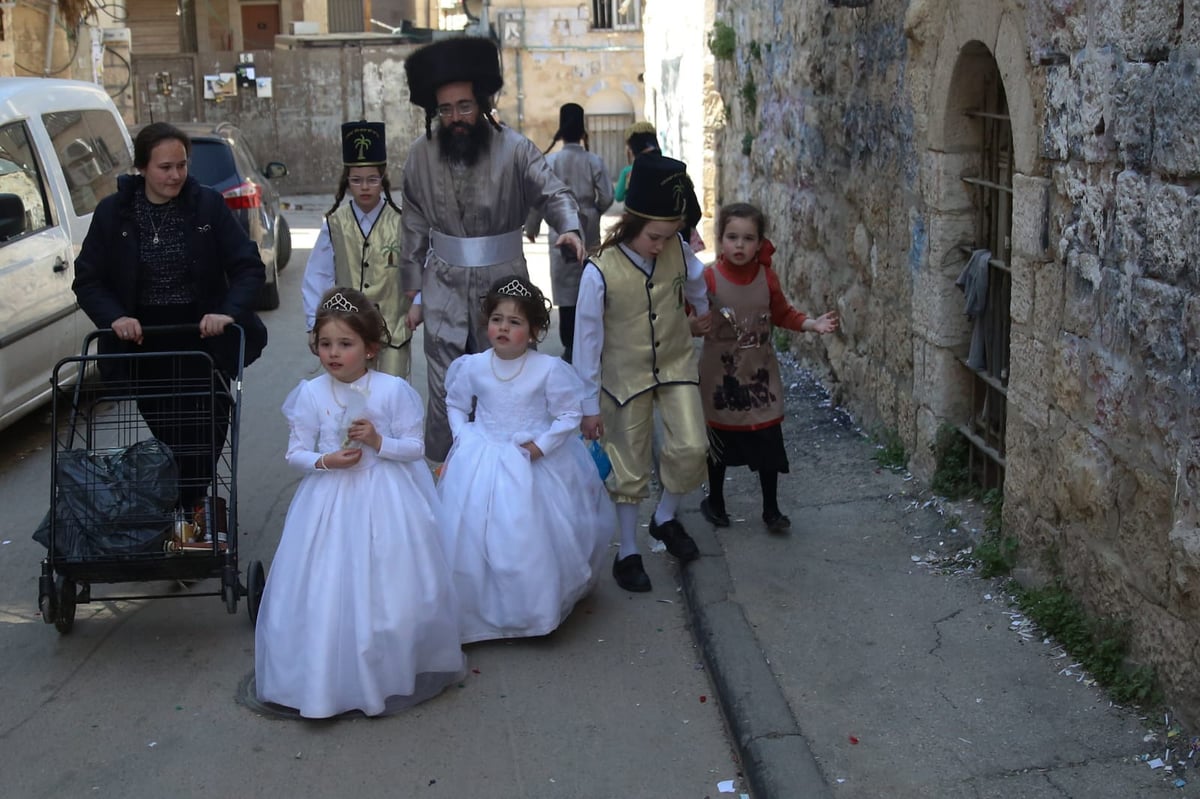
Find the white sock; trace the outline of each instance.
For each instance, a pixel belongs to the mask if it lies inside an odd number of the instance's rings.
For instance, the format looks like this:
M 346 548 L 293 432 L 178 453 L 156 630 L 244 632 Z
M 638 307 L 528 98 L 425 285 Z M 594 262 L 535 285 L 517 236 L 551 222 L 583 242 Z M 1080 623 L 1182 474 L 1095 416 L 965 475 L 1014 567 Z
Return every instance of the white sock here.
M 659 503 L 654 513 L 654 521 L 656 525 L 661 525 L 675 518 L 679 506 L 682 498 L 681 494 L 670 492 L 664 489 Z
M 631 503 L 617 503 L 616 508 L 620 534 L 620 545 L 618 555 L 621 559 L 638 553 L 637 538 L 637 529 L 638 505 Z

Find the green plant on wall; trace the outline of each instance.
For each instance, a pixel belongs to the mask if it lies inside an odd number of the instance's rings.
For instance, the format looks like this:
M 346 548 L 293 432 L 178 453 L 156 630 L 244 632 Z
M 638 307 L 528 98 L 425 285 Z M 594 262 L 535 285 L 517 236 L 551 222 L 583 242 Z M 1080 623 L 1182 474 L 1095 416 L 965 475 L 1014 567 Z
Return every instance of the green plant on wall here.
M 934 442 L 931 446 L 935 459 L 936 466 L 931 481 L 931 487 L 936 493 L 949 499 L 958 499 L 971 493 L 971 485 L 969 473 L 969 453 L 967 440 L 958 429 L 951 425 L 943 423 L 939 428 Z
M 714 57 L 720 60 L 732 60 L 736 49 L 736 37 L 733 28 L 725 23 L 717 21 L 710 32 L 708 40 L 708 46 Z
M 752 76 L 748 76 L 741 89 L 741 95 L 745 108 L 745 114 L 747 118 L 754 118 L 757 108 L 757 89 L 756 84 Z
M 743 134 L 742 141 L 742 154 L 745 156 L 749 156 L 752 151 L 754 136 L 752 132 L 748 131 Z
M 762 53 L 761 48 L 758 42 L 753 39 L 749 44 L 748 48 L 751 56 L 753 58 L 757 61 L 761 62 L 762 58 Z

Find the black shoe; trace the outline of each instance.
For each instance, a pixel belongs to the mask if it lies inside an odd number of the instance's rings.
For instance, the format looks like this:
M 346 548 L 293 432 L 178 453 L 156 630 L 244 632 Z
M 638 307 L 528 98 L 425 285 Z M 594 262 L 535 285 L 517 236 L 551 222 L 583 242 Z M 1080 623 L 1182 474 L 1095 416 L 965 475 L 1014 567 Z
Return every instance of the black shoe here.
M 764 512 L 763 519 L 769 533 L 782 533 L 788 530 L 791 525 L 790 518 L 778 511 L 771 513 Z
M 656 524 L 652 516 L 649 527 L 649 532 L 652 537 L 663 542 L 668 552 L 681 562 L 686 562 L 696 559 L 699 555 L 699 550 L 693 539 L 689 536 L 680 522 L 676 519 L 672 519 L 661 525 Z
M 714 510 L 709 498 L 705 497 L 700 504 L 700 510 L 704 518 L 716 527 L 729 527 L 731 523 L 730 517 L 723 509 L 719 512 Z
M 613 576 L 620 587 L 631 592 L 649 592 L 652 588 L 650 579 L 644 570 L 640 554 L 634 554 L 621 559 L 619 554 L 614 558 L 613 569 Z

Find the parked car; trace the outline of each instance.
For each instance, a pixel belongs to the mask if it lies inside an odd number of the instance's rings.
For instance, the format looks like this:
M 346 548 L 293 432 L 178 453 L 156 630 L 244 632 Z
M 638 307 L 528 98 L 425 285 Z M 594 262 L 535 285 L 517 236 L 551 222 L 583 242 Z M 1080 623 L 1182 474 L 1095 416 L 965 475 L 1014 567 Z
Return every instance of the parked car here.
M 192 146 L 188 172 L 202 184 L 219 191 L 258 247 L 266 269 L 266 280 L 259 303 L 259 309 L 276 309 L 280 303 L 277 277 L 290 260 L 292 246 L 289 226 L 283 215 L 281 197 L 270 180 L 287 175 L 286 165 L 277 161 L 270 161 L 260 169 L 242 131 L 230 122 L 213 123 L 172 123 L 191 138 Z
M 102 87 L 86 82 L 40 78 L 1 78 L 0 83 L 0 427 L 5 427 L 47 400 L 51 393 L 51 374 L 59 360 L 79 353 L 84 336 L 95 328 L 79 307 L 72 289 L 75 260 L 87 233 L 96 203 L 116 190 L 116 178 L 132 171 L 133 152 L 129 134 L 117 109 Z M 60 383 L 76 380 L 71 364 L 57 375 Z

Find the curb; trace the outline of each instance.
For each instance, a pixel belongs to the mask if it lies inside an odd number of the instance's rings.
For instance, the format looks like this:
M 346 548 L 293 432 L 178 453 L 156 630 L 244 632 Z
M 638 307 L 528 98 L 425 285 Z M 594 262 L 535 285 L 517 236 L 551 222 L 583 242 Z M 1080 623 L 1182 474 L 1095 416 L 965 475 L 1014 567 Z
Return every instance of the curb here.
M 833 796 L 774 676 L 740 604 L 730 598 L 733 593 L 732 579 L 712 529 L 704 522 L 692 534 L 701 548 L 701 557 L 680 569 L 680 577 L 696 642 L 700 648 L 740 758 L 746 778 L 756 799 L 770 799 L 802 796 L 808 799 L 822 799 Z

